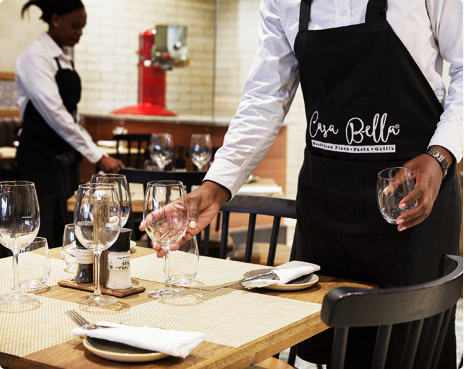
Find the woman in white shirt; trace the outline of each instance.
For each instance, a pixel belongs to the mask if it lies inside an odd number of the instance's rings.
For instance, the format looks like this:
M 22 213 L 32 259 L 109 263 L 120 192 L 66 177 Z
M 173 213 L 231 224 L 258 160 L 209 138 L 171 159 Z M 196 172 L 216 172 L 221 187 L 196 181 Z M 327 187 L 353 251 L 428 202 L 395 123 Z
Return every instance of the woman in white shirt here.
M 300 81 L 305 102 L 307 122 L 305 158 L 299 177 L 297 204 L 298 220 L 294 243 L 297 259 L 320 264 L 323 274 L 378 283 L 381 287 L 409 285 L 437 278 L 442 255 L 458 253 L 461 213 L 459 188 L 455 166 L 462 156 L 462 0 L 333 0 L 262 0 L 258 53 L 244 89 L 242 101 L 202 186 L 188 196 L 192 220 L 187 237 L 192 236 L 209 223 L 224 201 L 235 194 L 263 157 L 280 129 Z M 376 207 L 376 175 L 382 169 L 393 166 L 404 166 L 410 169 L 416 181 L 415 190 L 401 201 L 404 208 L 416 202 L 418 206 L 402 212 L 393 226 L 384 221 Z M 368 351 L 376 339 L 362 331 L 352 349 L 348 350 L 346 368 L 370 368 Z M 330 341 L 319 337 L 298 346 L 298 355 L 309 361 L 326 363 L 330 352 Z M 456 356 L 453 317 L 440 360 L 439 368 L 456 368 Z M 447 98 L 441 74 L 443 57 L 450 63 L 451 83 Z M 405 332 L 394 330 L 392 337 L 394 349 L 402 346 Z M 398 368 L 399 359 L 394 352 L 387 359 L 387 368 Z M 155 245 L 159 257 L 164 253 Z
M 36 0 L 27 2 L 22 9 L 22 15 L 32 5 L 38 6 L 42 11 L 41 19 L 49 25 L 48 29 L 19 56 L 16 66 L 16 80 L 18 92 L 18 104 L 23 122 L 21 128 L 16 159 L 18 175 L 20 179 L 33 181 L 36 185 L 41 213 L 41 224 L 39 235 L 46 237 L 51 247 L 60 245 L 65 219 L 66 200 L 78 186 L 79 182 L 78 164 L 83 156 L 106 172 L 116 172 L 125 166 L 120 161 L 106 155 L 94 142 L 86 130 L 78 124 L 77 106 L 81 95 L 81 84 L 80 79 L 74 68 L 71 52 L 71 48 L 79 41 L 86 23 L 86 13 L 83 3 L 79 0 Z

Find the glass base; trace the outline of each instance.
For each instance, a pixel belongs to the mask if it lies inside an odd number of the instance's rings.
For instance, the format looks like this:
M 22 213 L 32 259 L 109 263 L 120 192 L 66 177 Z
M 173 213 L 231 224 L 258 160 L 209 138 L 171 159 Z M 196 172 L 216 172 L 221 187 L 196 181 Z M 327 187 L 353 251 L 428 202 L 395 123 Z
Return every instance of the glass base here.
M 9 293 L 11 294 L 4 295 L 0 297 L 0 303 L 5 304 L 19 304 L 28 303 L 36 300 L 37 296 L 33 294 L 27 293 Z
M 170 298 L 182 296 L 186 294 L 187 290 L 180 288 L 164 287 L 163 289 L 150 291 L 149 290 L 148 295 L 153 298 Z
M 103 295 L 93 295 L 86 297 L 81 297 L 75 301 L 79 304 L 93 306 L 101 306 L 110 305 L 118 303 L 117 299 L 111 296 Z

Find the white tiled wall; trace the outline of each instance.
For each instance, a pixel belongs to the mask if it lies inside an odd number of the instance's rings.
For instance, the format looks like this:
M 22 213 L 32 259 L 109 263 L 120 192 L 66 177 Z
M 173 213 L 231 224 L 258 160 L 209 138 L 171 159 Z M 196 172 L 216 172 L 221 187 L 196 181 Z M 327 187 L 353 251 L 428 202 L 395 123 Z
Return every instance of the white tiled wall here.
M 166 107 L 180 114 L 210 116 L 212 112 L 214 33 L 215 0 L 111 0 L 86 0 L 85 3 L 88 16 L 87 25 L 80 43 L 75 47 L 75 58 L 76 66 L 83 80 L 83 94 L 79 107 L 81 112 L 99 112 L 104 113 L 137 103 L 137 90 L 138 36 L 140 32 L 157 24 L 172 24 L 188 26 L 187 40 L 191 62 L 188 67 L 175 69 L 166 73 Z

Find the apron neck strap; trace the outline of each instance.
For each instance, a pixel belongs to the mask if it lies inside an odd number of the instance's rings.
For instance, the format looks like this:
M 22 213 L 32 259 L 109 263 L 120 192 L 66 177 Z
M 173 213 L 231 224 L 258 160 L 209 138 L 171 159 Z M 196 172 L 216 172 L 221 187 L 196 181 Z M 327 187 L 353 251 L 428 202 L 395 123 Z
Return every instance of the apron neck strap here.
M 373 22 L 380 20 L 386 20 L 386 13 L 388 5 L 387 4 L 387 0 L 369 0 L 367 7 L 365 21 L 366 23 Z
M 311 4 L 312 0 L 302 0 L 300 4 L 300 8 L 299 27 L 299 31 L 303 31 L 308 30 L 309 23 L 310 19 L 310 12 Z

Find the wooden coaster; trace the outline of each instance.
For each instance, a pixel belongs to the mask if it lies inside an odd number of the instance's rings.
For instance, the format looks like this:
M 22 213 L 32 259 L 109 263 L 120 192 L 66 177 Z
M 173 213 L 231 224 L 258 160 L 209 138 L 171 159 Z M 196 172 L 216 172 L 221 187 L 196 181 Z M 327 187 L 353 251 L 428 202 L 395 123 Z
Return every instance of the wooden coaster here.
M 127 288 L 129 289 L 122 289 L 118 290 L 110 289 L 100 286 L 102 294 L 115 296 L 116 297 L 123 297 L 131 295 L 145 291 L 146 288 L 142 286 Z M 72 280 L 62 280 L 58 282 L 59 286 L 93 292 L 96 287 L 92 284 L 81 284 L 76 282 Z

